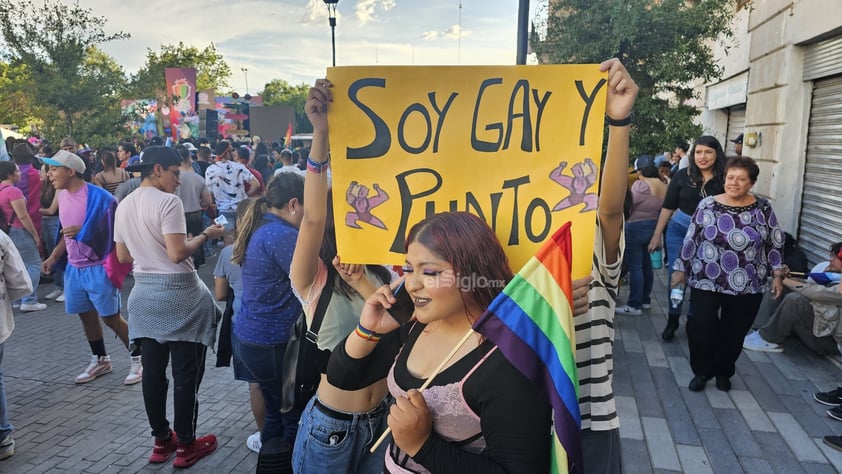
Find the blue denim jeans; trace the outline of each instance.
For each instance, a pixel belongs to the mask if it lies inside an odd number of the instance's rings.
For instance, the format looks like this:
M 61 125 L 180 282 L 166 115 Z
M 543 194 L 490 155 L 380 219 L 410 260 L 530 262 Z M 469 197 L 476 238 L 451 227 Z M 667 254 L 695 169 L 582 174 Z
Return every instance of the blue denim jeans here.
M 671 278 L 673 271 L 673 265 L 680 253 L 692 216 L 685 213 L 680 210 L 676 210 L 670 220 L 667 227 L 665 238 L 665 243 L 667 250 L 669 262 L 668 282 L 671 282 Z M 682 302 L 675 310 L 669 305 L 669 315 L 681 315 Z M 667 284 L 667 298 L 669 299 L 670 286 Z M 692 312 L 691 308 L 688 313 Z
M 627 265 L 630 285 L 630 291 L 627 305 L 639 310 L 643 304 L 651 304 L 650 296 L 653 284 L 653 272 L 651 259 L 647 248 L 657 224 L 657 219 L 630 222 L 625 225 L 625 260 Z
M 369 413 L 349 415 L 349 420 L 337 419 L 323 412 L 316 404 L 317 397 L 313 397 L 303 411 L 299 428 L 300 435 L 296 440 L 293 453 L 293 469 L 296 474 L 354 473 L 367 474 L 382 473 L 388 440 L 384 441 L 373 454 L 369 452 L 371 446 L 387 428 L 388 404 L 384 401 Z
M 40 267 L 42 260 L 35 242 L 31 234 L 24 229 L 20 228 L 12 227 L 9 232 L 9 237 L 11 238 L 20 254 L 32 282 L 33 292 L 21 299 L 21 304 L 32 304 L 37 303 L 37 291 L 41 273 Z
M 11 433 L 14 427 L 8 420 L 7 404 L 2 374 L 2 363 L 5 341 L 0 344 L 0 440 L 2 440 Z
M 271 345 L 253 344 L 241 341 L 232 330 L 231 336 L 233 357 L 240 361 L 249 378 L 259 384 L 264 400 L 266 412 L 264 425 L 261 434 L 262 445 L 266 446 L 268 441 L 274 438 L 284 438 L 290 445 L 294 444 L 298 428 L 300 412 L 281 413 L 282 397 L 283 362 L 287 343 Z
M 44 216 L 42 220 L 41 236 L 46 254 L 49 257 L 58 242 L 59 217 L 57 216 Z M 57 267 L 53 269 L 52 277 L 57 288 L 63 288 L 63 279 L 64 269 Z

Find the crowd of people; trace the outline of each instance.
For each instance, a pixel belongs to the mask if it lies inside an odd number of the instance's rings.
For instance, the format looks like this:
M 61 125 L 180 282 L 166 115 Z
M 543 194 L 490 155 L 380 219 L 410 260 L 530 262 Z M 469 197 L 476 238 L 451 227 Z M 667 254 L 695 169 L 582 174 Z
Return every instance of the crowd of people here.
M 345 264 L 337 253 L 331 198 L 327 116 L 332 84 L 322 78 L 309 92 L 305 110 L 314 127 L 313 148 L 302 153 L 258 143 L 181 143 L 174 146 L 121 142 L 115 151 L 82 149 L 69 138 L 54 153 L 46 143 L 38 151 L 29 143 L 11 143 L 14 162 L 1 163 L 0 211 L 13 216 L 9 238 L 0 238 L 0 249 L 9 248 L 18 258 L 5 258 L 7 305 L 0 307 L 0 342 L 12 331 L 11 298 L 36 298 L 33 286 L 46 274 L 64 284 L 49 296 L 63 300 L 67 314 L 78 314 L 91 351 L 90 363 L 74 382 L 84 384 L 112 371 L 100 320 L 122 341 L 133 363 L 124 384 L 141 383 L 144 405 L 153 439 L 149 462 L 189 467 L 217 449 L 217 438 L 197 428 L 198 400 L 208 346 L 228 341 L 236 380 L 247 381 L 257 430 L 245 444 L 258 452 L 257 472 L 546 472 L 551 462 L 550 407 L 548 396 L 522 374 L 488 340 L 476 335 L 458 350 L 422 393 L 419 388 L 464 331 L 472 325 L 503 287 L 461 288 L 445 277 L 450 274 L 479 274 L 507 282 L 513 274 L 502 247 L 487 222 L 467 213 L 440 213 L 415 224 L 408 233 L 404 267 Z M 630 116 L 638 88 L 618 60 L 610 60 L 600 66 L 608 75 L 609 136 L 598 206 L 593 275 L 575 281 L 573 304 L 577 332 L 584 461 L 593 471 L 621 472 L 619 424 L 612 391 L 613 306 L 622 263 L 623 213 Z M 299 319 L 316 332 L 321 377 L 312 397 L 291 402 L 283 388 L 289 343 Z M 223 242 L 212 291 L 198 278 L 196 270 L 217 239 Z M 411 321 L 402 325 L 390 316 L 398 282 L 409 292 L 414 308 Z M 0 396 L 0 452 L 13 453 L 12 428 Z M 173 380 L 173 423 L 167 417 L 168 366 Z M 121 308 L 120 289 L 130 274 L 134 283 L 125 308 Z M 22 299 L 21 310 L 38 311 L 40 302 Z M 376 439 L 388 428 L 392 435 L 375 450 Z M 224 313 L 213 300 L 229 301 Z
M 736 155 L 727 158 L 720 142 L 712 136 L 700 136 L 691 145 L 680 143 L 672 154 L 667 153 L 655 159 L 648 155 L 639 156 L 634 165 L 635 180 L 626 199 L 626 258 L 629 292 L 626 305 L 616 307 L 616 314 L 637 316 L 650 307 L 654 272 L 666 260 L 668 275 L 667 323 L 661 335 L 664 341 L 672 341 L 678 328 L 687 289 L 690 293 L 686 327 L 693 378 L 687 383 L 690 391 L 702 391 L 709 380 L 715 379 L 716 389 L 730 391 L 736 362 L 742 351 L 782 352 L 784 339 L 794 334 L 810 349 L 819 354 L 842 354 L 842 325 L 838 324 L 842 310 L 842 288 L 839 284 L 842 268 L 842 242 L 830 246 L 829 260 L 818 263 L 808 272 L 806 255 L 798 249 L 796 239 L 781 230 L 770 201 L 751 192 L 761 171 L 753 159 L 742 156 L 742 133 L 734 140 Z M 829 417 L 842 421 L 842 386 L 834 390 L 815 394 L 816 401 L 833 407 L 827 411 Z M 825 436 L 824 443 L 842 451 L 842 436 Z
M 235 380 L 246 381 L 257 431 L 245 443 L 258 454 L 257 472 L 432 472 L 548 472 L 551 461 L 551 408 L 547 395 L 516 369 L 490 341 L 476 334 L 441 362 L 498 294 L 502 287 L 461 288 L 447 275 L 476 274 L 506 283 L 514 277 L 503 249 L 489 225 L 471 213 L 439 213 L 414 224 L 407 234 L 404 267 L 347 264 L 338 256 L 330 184 L 327 111 L 332 100 L 331 83 L 322 78 L 309 90 L 305 111 L 315 130 L 311 149 L 292 150 L 254 138 L 248 144 L 231 141 L 121 142 L 114 150 L 89 150 L 66 138 L 55 151 L 48 143 L 9 142 L 12 161 L 0 162 L 0 260 L 6 284 L 0 286 L 0 353 L 13 328 L 12 302 L 23 311 L 42 311 L 36 288 L 43 275 L 54 278 L 56 289 L 45 296 L 64 303 L 67 314 L 78 314 L 91 351 L 90 362 L 74 381 L 83 385 L 113 370 L 103 339 L 102 321 L 124 344 L 132 364 L 123 384 L 141 383 L 144 406 L 153 438 L 149 463 L 189 467 L 218 448 L 216 434 L 198 434 L 197 419 L 207 348 L 219 343 L 221 361 L 229 354 Z M 700 392 L 713 377 L 719 390 L 728 391 L 741 349 L 777 351 L 792 330 L 829 353 L 842 348 L 842 328 L 828 322 L 838 314 L 839 292 L 812 291 L 820 283 L 795 280 L 785 250 L 785 239 L 769 201 L 750 192 L 761 171 L 750 157 L 726 158 L 719 140 L 705 135 L 657 159 L 645 155 L 634 162 L 635 181 L 628 186 L 629 121 L 638 88 L 619 61 L 610 59 L 600 66 L 608 75 L 606 118 L 609 132 L 597 206 L 592 272 L 572 285 L 583 463 L 587 472 L 622 473 L 619 422 L 612 386 L 614 314 L 632 316 L 652 306 L 653 262 L 649 252 L 665 247 L 672 297 L 663 340 L 674 339 L 687 287 L 690 291 L 687 329 L 693 375 L 688 389 Z M 310 398 L 291 401 L 284 387 L 289 375 L 290 341 L 300 320 L 317 342 L 319 382 Z M 15 453 L 0 373 L 0 460 Z M 399 286 L 410 295 L 414 308 L 411 321 L 401 324 L 391 313 Z M 219 241 L 222 246 L 210 290 L 196 273 Z M 831 249 L 830 261 L 814 268 L 814 274 L 840 272 L 840 243 Z M 615 304 L 623 268 L 627 268 L 631 292 L 625 306 Z M 816 400 L 837 407 L 842 404 L 842 389 L 816 395 Z M 173 380 L 173 422 L 167 417 L 168 367 Z M 134 285 L 123 310 L 120 290 L 130 274 Z M 771 315 L 758 331 L 747 334 L 764 307 Z M 392 434 L 380 445 L 377 438 L 388 428 Z M 226 301 L 224 312 L 214 301 Z

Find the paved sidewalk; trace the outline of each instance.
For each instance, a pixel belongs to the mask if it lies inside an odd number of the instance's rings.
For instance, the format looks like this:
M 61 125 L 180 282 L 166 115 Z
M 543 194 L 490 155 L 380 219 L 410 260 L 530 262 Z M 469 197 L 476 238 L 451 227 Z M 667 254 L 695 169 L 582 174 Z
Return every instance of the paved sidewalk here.
M 824 412 L 829 408 L 814 401 L 813 392 L 832 389 L 842 382 L 842 373 L 833 360 L 810 352 L 795 338 L 787 339 L 784 353 L 767 353 L 744 351 L 737 362 L 737 373 L 731 380 L 734 388 L 728 393 L 717 390 L 711 381 L 703 392 L 691 392 L 687 387 L 691 377 L 684 317 L 674 340 L 664 343 L 659 336 L 665 325 L 667 308 L 666 270 L 658 270 L 656 276 L 652 309 L 639 316 L 619 316 L 615 319 L 614 386 L 620 420 L 624 465 L 627 472 L 638 473 L 678 471 L 689 473 L 832 473 L 842 471 L 842 453 L 827 447 L 822 441 L 822 436 L 842 433 L 842 423 L 829 418 Z M 624 304 L 628 289 L 624 286 L 617 301 Z
M 152 446 L 152 440 L 142 400 L 141 384 L 126 387 L 122 384 L 130 365 L 129 355 L 110 330 L 103 325 L 106 345 L 115 370 L 86 384 L 76 385 L 73 378 L 89 363 L 90 351 L 77 316 L 64 314 L 64 304 L 42 299 L 54 287 L 51 283 L 39 287 L 40 301 L 49 303 L 47 310 L 31 313 L 15 312 L 16 329 L 6 344 L 2 368 L 16 444 L 14 457 L 0 462 L 0 473 L 31 473 L 54 472 L 81 473 L 127 473 L 156 471 L 175 472 L 172 462 L 153 466 L 147 463 Z M 219 437 L 217 451 L 190 468 L 195 473 L 254 472 L 258 455 L 245 447 L 245 439 L 256 430 L 249 406 L 247 384 L 234 380 L 231 367 L 215 368 L 216 355 L 208 350 L 206 371 L 199 395 L 198 434 L 214 433 Z M 212 289 L 212 270 L 217 258 L 213 258 L 199 271 L 205 281 Z M 168 402 L 168 416 L 172 423 L 172 384 Z M 133 281 L 129 276 L 123 295 L 124 304 Z
M 626 472 L 634 474 L 651 472 L 724 473 L 830 473 L 842 471 L 842 454 L 823 445 L 821 436 L 842 433 L 842 424 L 825 416 L 826 407 L 812 400 L 813 391 L 833 389 L 841 381 L 840 370 L 831 360 L 808 352 L 796 339 L 787 340 L 783 354 L 745 353 L 740 358 L 731 393 L 718 392 L 711 382 L 705 392 L 693 393 L 686 386 L 691 378 L 683 320 L 675 340 L 665 344 L 659 337 L 665 321 L 664 270 L 657 272 L 653 308 L 641 316 L 625 316 L 616 318 L 615 389 L 621 421 L 622 448 Z M 76 473 L 175 471 L 170 463 L 154 466 L 147 463 L 152 441 L 143 408 L 140 384 L 129 387 L 121 385 L 129 366 L 129 357 L 106 327 L 106 345 L 113 359 L 114 372 L 82 386 L 72 382 L 89 361 L 89 350 L 76 315 L 65 315 L 61 304 L 50 302 L 47 311 L 16 314 L 17 328 L 7 343 L 2 364 L 11 420 L 15 426 L 16 455 L 0 463 L 1 473 L 71 472 Z M 219 450 L 190 469 L 198 473 L 254 472 L 257 456 L 245 447 L 245 438 L 255 430 L 250 411 L 246 384 L 235 382 L 230 368 L 215 368 L 215 355 L 209 351 L 206 374 L 200 392 L 199 434 L 214 433 L 219 437 Z M 210 284 L 214 257 L 199 273 Z M 52 290 L 54 285 L 44 284 L 39 291 L 42 295 Z M 618 299 L 624 304 L 626 288 Z

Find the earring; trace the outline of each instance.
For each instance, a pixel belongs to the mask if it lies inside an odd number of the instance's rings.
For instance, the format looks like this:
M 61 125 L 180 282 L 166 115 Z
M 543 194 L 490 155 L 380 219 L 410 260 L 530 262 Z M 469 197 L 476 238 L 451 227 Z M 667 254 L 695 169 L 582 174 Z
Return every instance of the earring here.
M 291 214 L 295 215 L 294 214 L 296 213 L 295 209 L 293 209 L 291 210 Z

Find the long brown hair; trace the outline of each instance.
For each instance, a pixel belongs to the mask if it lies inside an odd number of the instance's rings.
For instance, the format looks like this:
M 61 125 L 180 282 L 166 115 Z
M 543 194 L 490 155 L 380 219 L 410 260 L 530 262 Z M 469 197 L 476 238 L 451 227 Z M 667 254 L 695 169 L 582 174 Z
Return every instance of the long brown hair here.
M 231 261 L 236 264 L 242 265 L 248 244 L 253 234 L 263 223 L 263 216 L 269 208 L 281 209 L 289 203 L 293 198 L 297 198 L 299 202 L 303 204 L 304 194 L 304 178 L 296 173 L 282 173 L 273 177 L 267 185 L 266 193 L 263 197 L 250 199 L 242 217 L 237 223 L 238 233 L 233 247 Z

